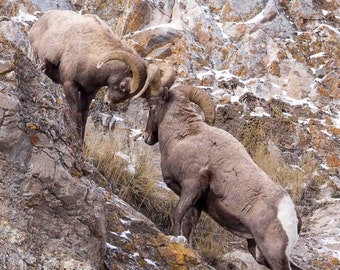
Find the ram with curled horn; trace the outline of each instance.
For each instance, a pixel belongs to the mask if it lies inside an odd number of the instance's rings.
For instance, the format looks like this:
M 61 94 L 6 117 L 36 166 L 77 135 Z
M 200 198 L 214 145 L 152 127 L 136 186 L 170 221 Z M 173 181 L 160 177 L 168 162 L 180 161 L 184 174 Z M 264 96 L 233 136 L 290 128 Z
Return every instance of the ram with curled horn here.
M 179 197 L 179 201 L 176 206 L 173 215 L 173 225 L 172 232 L 174 236 L 184 235 L 189 241 L 193 230 L 203 210 L 221 226 L 239 236 L 247 239 L 249 251 L 258 263 L 262 264 L 273 270 L 301 269 L 288 258 L 297 240 L 301 225 L 301 221 L 294 204 L 286 190 L 272 180 L 255 164 L 242 144 L 228 132 L 212 126 L 215 119 L 215 109 L 214 104 L 206 92 L 197 88 L 188 86 L 180 86 L 171 89 L 168 93 L 165 91 L 157 97 L 148 98 L 149 112 L 144 137 L 146 143 L 152 145 L 158 142 L 161 156 L 161 168 L 164 181 Z M 205 123 L 192 105 L 191 102 L 197 103 L 205 115 Z
M 31 28 L 29 34 L 29 39 L 34 53 L 42 62 L 46 75 L 56 83 L 62 84 L 72 115 L 76 122 L 79 135 L 84 139 L 85 127 L 90 104 L 101 87 L 108 86 L 105 98 L 106 102 L 114 104 L 136 96 L 147 96 L 151 90 L 161 92 L 164 84 L 174 83 L 175 73 L 171 66 L 166 64 L 162 66 L 153 65 L 149 67 L 146 62 L 135 50 L 131 48 L 116 35 L 111 30 L 105 22 L 95 15 L 88 14 L 84 15 L 68 10 L 53 10 L 45 13 Z M 162 81 L 161 73 L 168 78 L 167 82 Z M 157 72 L 149 72 L 155 69 Z

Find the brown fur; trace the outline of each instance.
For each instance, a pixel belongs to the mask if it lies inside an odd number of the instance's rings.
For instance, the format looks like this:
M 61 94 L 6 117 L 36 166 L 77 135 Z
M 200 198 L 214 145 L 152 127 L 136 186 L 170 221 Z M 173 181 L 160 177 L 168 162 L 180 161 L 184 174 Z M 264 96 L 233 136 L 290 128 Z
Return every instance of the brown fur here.
M 284 196 L 288 196 L 286 190 L 272 181 L 253 161 L 242 144 L 226 131 L 210 126 L 203 122 L 191 105 L 186 93 L 193 87 L 181 86 L 171 90 L 168 96 L 148 99 L 150 107 L 145 134 L 145 142 L 151 145 L 159 142 L 162 174 L 165 182 L 180 198 L 173 214 L 174 225 L 173 230 L 173 235 L 183 235 L 189 240 L 192 232 L 193 222 L 197 222 L 201 211 L 204 211 L 221 226 L 241 237 L 248 239 L 249 251 L 259 263 L 267 265 L 271 269 L 279 270 L 290 269 L 289 259 L 285 253 L 288 241 L 288 237 L 277 216 L 279 202 Z M 297 217 L 293 215 L 292 219 L 296 221 Z M 183 222 L 184 218 L 192 222 Z
M 108 86 L 107 98 L 110 103 L 117 103 L 126 99 L 131 98 L 134 94 L 130 93 L 130 83 L 132 76 L 129 66 L 124 62 L 117 60 L 113 60 L 106 63 L 100 68 L 96 66 L 102 59 L 110 53 L 116 51 L 123 51 L 135 55 L 135 59 L 143 63 L 144 71 L 142 71 L 145 76 L 142 80 L 146 81 L 146 67 L 144 61 L 135 51 L 122 41 L 110 29 L 101 19 L 94 15 L 81 15 L 69 10 L 54 10 L 46 13 L 34 24 L 29 33 L 29 39 L 34 51 L 39 59 L 43 60 L 46 75 L 50 77 L 54 82 L 62 84 L 73 115 L 77 123 L 78 130 L 82 137 L 84 136 L 84 131 L 89 108 L 91 102 L 101 87 Z

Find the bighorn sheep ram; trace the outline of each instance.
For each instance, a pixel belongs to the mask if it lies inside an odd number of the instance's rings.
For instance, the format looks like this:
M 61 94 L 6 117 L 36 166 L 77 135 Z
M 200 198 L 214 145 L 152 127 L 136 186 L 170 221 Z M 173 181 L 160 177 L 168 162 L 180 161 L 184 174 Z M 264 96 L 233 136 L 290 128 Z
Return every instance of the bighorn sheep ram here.
M 170 87 L 175 79 L 175 73 L 170 65 L 163 64 L 159 66 L 153 64 L 147 65 L 138 53 L 121 40 L 111 30 L 97 15 L 82 15 L 69 10 L 54 10 L 46 13 L 33 25 L 29 33 L 29 39 L 34 52 L 38 58 L 42 60 L 46 75 L 56 83 L 63 85 L 65 95 L 76 123 L 80 136 L 84 139 L 84 131 L 90 104 L 92 100 L 101 87 L 109 86 L 104 100 L 112 104 L 134 97 L 146 96 L 162 91 L 162 87 Z
M 144 139 L 147 144 L 152 145 L 159 142 L 161 157 L 161 168 L 164 181 L 180 198 L 173 214 L 173 232 L 174 236 L 183 235 L 189 240 L 193 228 L 197 222 L 203 210 L 221 226 L 239 236 L 247 239 L 249 251 L 257 262 L 275 270 L 302 269 L 289 260 L 289 255 L 298 238 L 301 222 L 294 205 L 286 190 L 271 180 L 253 161 L 242 144 L 228 132 L 209 125 L 214 123 L 215 117 L 214 103 L 204 91 L 190 86 L 179 86 L 156 97 L 148 98 L 149 112 L 146 129 L 144 133 Z M 204 113 L 207 124 L 203 122 L 201 117 L 190 103 L 191 101 L 199 105 Z

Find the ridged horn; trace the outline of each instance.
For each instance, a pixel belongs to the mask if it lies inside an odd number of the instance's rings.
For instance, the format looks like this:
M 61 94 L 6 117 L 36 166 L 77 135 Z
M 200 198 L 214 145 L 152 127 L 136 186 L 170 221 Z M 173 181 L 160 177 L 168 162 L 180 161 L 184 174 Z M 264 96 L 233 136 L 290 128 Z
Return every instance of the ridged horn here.
M 187 86 L 185 86 L 185 87 L 187 91 L 187 95 L 190 101 L 193 102 L 199 106 L 203 112 L 205 116 L 205 122 L 210 125 L 214 125 L 215 120 L 216 116 L 215 110 L 215 106 L 212 100 L 206 92 L 202 90 L 195 87 Z
M 146 92 L 148 92 L 147 97 L 154 96 L 159 96 L 162 92 L 164 88 L 170 89 L 175 81 L 177 75 L 172 65 L 171 65 L 166 62 L 161 62 L 154 64 L 149 64 L 147 68 L 147 78 L 145 84 L 143 88 L 137 95 L 132 98 L 135 99 L 141 96 Z
M 163 87 L 165 88 L 170 89 L 171 87 L 174 83 L 176 79 L 177 74 L 173 66 L 166 62 L 162 62 L 158 64 L 157 64 L 162 72 L 162 76 L 161 81 Z
M 130 84 L 130 93 L 138 93 L 143 87 L 145 83 L 147 76 L 146 68 L 143 59 L 137 55 L 124 51 L 117 51 L 111 53 L 106 56 L 97 64 L 97 68 L 99 68 L 105 64 L 107 62 L 113 60 L 119 60 L 125 62 L 130 68 L 132 72 L 133 77 Z
M 147 90 L 149 91 L 149 95 L 147 96 L 155 96 L 159 94 L 158 92 L 161 92 L 162 88 L 161 81 L 161 72 L 158 66 L 153 64 L 149 64 L 147 67 L 147 77 L 144 86 L 140 92 L 131 99 L 136 99 L 143 95 Z

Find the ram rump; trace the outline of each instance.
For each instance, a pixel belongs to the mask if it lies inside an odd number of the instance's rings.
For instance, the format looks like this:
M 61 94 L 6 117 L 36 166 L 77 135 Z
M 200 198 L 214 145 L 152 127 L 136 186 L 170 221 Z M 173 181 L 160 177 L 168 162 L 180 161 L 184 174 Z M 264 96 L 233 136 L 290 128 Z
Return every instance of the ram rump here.
M 71 113 L 76 122 L 78 132 L 83 140 L 90 104 L 101 87 L 108 86 L 105 98 L 107 103 L 114 104 L 134 97 L 147 96 L 162 91 L 163 86 L 170 87 L 175 79 L 175 71 L 171 66 L 163 63 L 159 66 L 152 64 L 148 65 L 135 50 L 131 48 L 115 34 L 111 30 L 106 23 L 97 16 L 88 14 L 84 15 L 68 10 L 53 10 L 45 13 L 31 28 L 29 34 L 29 39 L 34 53 L 42 63 L 46 75 L 56 83 L 63 85 L 66 98 L 70 106 Z
M 144 138 L 147 144 L 152 145 L 159 142 L 162 175 L 166 185 L 180 197 L 173 214 L 173 225 L 172 232 L 174 236 L 183 235 L 190 241 L 192 231 L 196 224 L 203 210 L 222 227 L 247 240 L 248 244 L 248 249 L 257 262 L 275 270 L 301 269 L 289 259 L 289 255 L 297 241 L 301 223 L 293 202 L 285 189 L 271 180 L 253 161 L 241 143 L 229 133 L 221 129 L 211 126 L 215 119 L 215 109 L 214 104 L 207 93 L 197 88 L 186 86 L 179 86 L 157 97 L 148 98 L 149 112 Z M 193 106 L 191 102 L 197 103 L 206 117 L 204 122 L 202 117 Z

